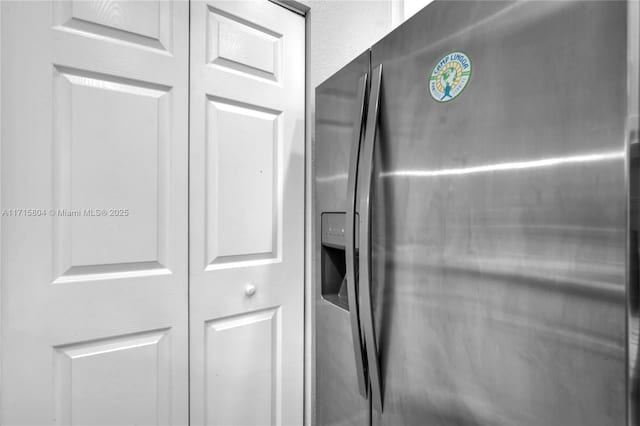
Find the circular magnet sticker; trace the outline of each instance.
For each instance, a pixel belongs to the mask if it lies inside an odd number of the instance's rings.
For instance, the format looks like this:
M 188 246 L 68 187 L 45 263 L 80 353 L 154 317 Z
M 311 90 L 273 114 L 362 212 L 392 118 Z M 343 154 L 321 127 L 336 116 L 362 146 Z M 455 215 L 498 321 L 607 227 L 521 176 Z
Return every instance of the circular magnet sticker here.
M 459 52 L 453 52 L 446 55 L 436 63 L 429 77 L 429 87 L 432 98 L 439 102 L 447 102 L 453 100 L 461 93 L 468 83 L 471 77 L 472 67 L 471 61 L 465 53 Z

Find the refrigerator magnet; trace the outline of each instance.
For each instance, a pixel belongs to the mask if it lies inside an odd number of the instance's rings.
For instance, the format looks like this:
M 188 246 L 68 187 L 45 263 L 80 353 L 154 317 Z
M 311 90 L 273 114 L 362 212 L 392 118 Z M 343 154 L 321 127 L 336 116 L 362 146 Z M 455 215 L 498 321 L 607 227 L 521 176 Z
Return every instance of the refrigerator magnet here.
M 452 52 L 440 59 L 433 68 L 429 78 L 429 87 L 432 98 L 439 102 L 448 102 L 456 98 L 461 93 L 468 83 L 470 79 L 472 71 L 472 63 L 468 56 L 462 52 Z

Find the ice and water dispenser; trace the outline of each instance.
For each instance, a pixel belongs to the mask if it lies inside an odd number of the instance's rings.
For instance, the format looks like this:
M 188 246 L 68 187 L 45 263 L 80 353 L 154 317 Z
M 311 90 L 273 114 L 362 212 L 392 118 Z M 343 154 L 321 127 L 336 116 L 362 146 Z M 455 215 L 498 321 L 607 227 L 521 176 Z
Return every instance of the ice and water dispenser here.
M 321 214 L 321 292 L 322 296 L 325 300 L 346 310 L 350 309 L 347 291 L 346 272 L 345 227 L 345 222 L 346 216 L 344 212 L 326 212 Z M 358 238 L 356 226 L 356 234 L 355 238 L 356 244 L 356 273 L 357 275 Z M 356 224 L 358 219 L 356 214 Z

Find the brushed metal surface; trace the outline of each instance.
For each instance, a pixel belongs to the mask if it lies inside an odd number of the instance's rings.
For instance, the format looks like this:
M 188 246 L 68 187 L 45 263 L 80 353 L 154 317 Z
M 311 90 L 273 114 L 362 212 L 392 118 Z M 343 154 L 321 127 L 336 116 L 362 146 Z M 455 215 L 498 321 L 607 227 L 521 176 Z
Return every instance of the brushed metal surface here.
M 627 423 L 626 226 L 628 201 L 625 182 L 627 75 L 627 4 L 623 2 L 442 2 L 436 1 L 372 48 L 372 67 L 384 62 L 379 135 L 375 154 L 372 233 L 374 304 L 383 389 L 384 412 L 373 411 L 373 425 L 456 425 L 583 426 L 623 425 Z M 464 51 L 472 61 L 473 73 L 462 95 L 444 105 L 431 99 L 426 81 L 436 61 L 451 51 Z
M 354 106 L 356 109 L 354 127 L 352 131 L 351 150 L 349 164 L 346 201 L 347 205 L 345 231 L 346 278 L 352 336 L 359 391 L 363 397 L 367 397 L 368 391 L 368 379 L 366 369 L 365 354 L 360 324 L 358 293 L 358 286 L 356 280 L 356 202 L 356 186 L 361 137 L 364 129 L 365 109 L 365 96 L 367 88 L 368 72 L 358 78 L 356 102 Z
M 370 55 L 368 51 L 361 55 L 316 89 L 316 109 L 314 155 L 314 217 L 315 235 L 320 235 L 321 217 L 322 212 L 346 212 L 347 178 L 356 112 L 358 81 L 369 69 Z M 315 311 L 316 421 L 317 425 L 346 426 L 370 425 L 369 401 L 359 394 L 349 312 L 323 299 L 321 293 L 321 246 L 319 237 L 314 243 L 313 259 L 316 264 L 314 282 Z
M 628 315 L 627 336 L 627 362 L 628 370 L 627 403 L 628 425 L 638 425 L 640 421 L 639 404 L 640 365 L 638 359 L 640 324 L 640 280 L 639 271 L 640 251 L 638 235 L 639 229 L 638 222 L 640 211 L 638 203 L 640 199 L 640 134 L 640 63 L 640 3 L 631 0 L 627 5 L 627 64 L 628 68 L 627 83 L 627 124 L 626 135 L 628 139 L 628 164 L 627 183 L 629 194 L 628 241 L 627 260 L 627 311 Z

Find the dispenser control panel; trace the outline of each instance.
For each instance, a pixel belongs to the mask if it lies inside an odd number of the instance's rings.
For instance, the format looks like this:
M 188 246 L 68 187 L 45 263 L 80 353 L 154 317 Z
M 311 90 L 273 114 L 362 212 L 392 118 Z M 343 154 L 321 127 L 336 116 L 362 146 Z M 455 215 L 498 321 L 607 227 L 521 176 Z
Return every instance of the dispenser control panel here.
M 346 214 L 343 212 L 326 212 L 322 214 L 321 219 L 322 245 L 338 248 L 345 248 L 345 234 Z M 357 225 L 356 228 L 356 248 L 358 245 L 358 238 Z M 356 215 L 356 225 L 358 222 L 358 215 Z

